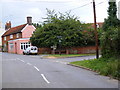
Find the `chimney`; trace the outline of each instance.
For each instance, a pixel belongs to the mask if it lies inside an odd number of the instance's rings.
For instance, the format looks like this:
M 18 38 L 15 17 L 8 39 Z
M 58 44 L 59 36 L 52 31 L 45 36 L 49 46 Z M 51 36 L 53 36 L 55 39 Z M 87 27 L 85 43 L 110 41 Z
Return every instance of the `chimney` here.
M 32 25 L 32 17 L 27 17 L 27 24 Z
M 11 21 L 10 21 L 6 23 L 5 26 L 5 30 L 7 30 L 11 28 Z

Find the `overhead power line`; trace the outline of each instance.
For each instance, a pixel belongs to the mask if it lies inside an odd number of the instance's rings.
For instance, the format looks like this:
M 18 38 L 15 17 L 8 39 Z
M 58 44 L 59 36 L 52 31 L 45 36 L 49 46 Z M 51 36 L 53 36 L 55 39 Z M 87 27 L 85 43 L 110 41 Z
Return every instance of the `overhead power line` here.
M 88 3 L 83 5 L 72 9 L 67 10 L 66 12 L 74 10 L 80 8 L 84 7 L 93 3 L 91 2 Z M 95 5 L 96 6 L 97 6 L 104 3 L 105 2 L 110 0 L 106 0 L 106 1 L 101 2 Z
M 67 10 L 66 12 L 74 10 L 80 8 L 84 7 L 88 5 L 92 4 L 92 2 L 85 4 L 81 6 L 71 9 Z
M 110 0 L 106 0 L 106 1 L 101 2 L 95 5 L 96 6 L 104 3 Z

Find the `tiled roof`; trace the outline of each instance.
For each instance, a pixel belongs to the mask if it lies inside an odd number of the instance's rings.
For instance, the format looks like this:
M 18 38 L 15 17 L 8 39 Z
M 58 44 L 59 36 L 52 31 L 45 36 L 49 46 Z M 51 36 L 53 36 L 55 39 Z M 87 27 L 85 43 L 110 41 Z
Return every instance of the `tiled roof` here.
M 98 22 L 95 24 L 99 25 L 100 28 L 102 28 L 103 24 L 103 22 Z M 94 23 L 90 23 L 92 24 L 92 27 L 94 27 Z
M 17 33 L 21 32 L 21 30 L 28 24 L 24 24 L 22 25 L 21 25 L 14 27 L 11 28 L 2 35 L 3 36 L 5 36 Z

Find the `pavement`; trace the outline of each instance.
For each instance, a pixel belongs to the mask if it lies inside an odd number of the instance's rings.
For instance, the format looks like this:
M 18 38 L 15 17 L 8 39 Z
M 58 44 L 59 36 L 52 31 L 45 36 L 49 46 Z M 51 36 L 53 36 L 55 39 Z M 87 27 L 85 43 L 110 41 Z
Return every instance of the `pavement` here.
M 2 53 L 2 88 L 118 88 L 118 80 L 112 79 L 111 79 L 108 77 L 99 75 L 96 73 L 91 71 L 76 67 L 68 65 L 67 64 L 72 61 L 76 61 L 80 60 L 89 59 L 95 58 L 95 56 L 87 56 L 83 57 L 67 58 L 53 59 L 49 59 L 41 58 L 44 56 L 36 55 L 21 55 L 6 53 Z

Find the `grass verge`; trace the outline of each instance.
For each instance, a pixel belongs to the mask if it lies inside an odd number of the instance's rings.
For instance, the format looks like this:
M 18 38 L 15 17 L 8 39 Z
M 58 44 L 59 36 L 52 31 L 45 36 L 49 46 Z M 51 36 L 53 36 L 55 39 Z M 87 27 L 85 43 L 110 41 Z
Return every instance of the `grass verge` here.
M 116 58 L 108 58 L 110 59 L 104 58 L 101 58 L 97 59 L 88 60 L 80 61 L 72 62 L 69 64 L 73 65 L 80 66 L 91 69 L 93 71 L 97 72 L 102 75 L 108 76 L 112 78 L 114 78 L 120 80 L 120 59 Z
M 58 54 L 51 54 L 47 56 L 45 56 L 46 58 L 49 57 L 54 57 L 58 58 L 61 57 L 59 58 L 66 57 L 74 57 L 85 56 L 96 55 L 94 54 L 67 54 L 69 55 L 65 54 L 60 54 L 62 55 Z

